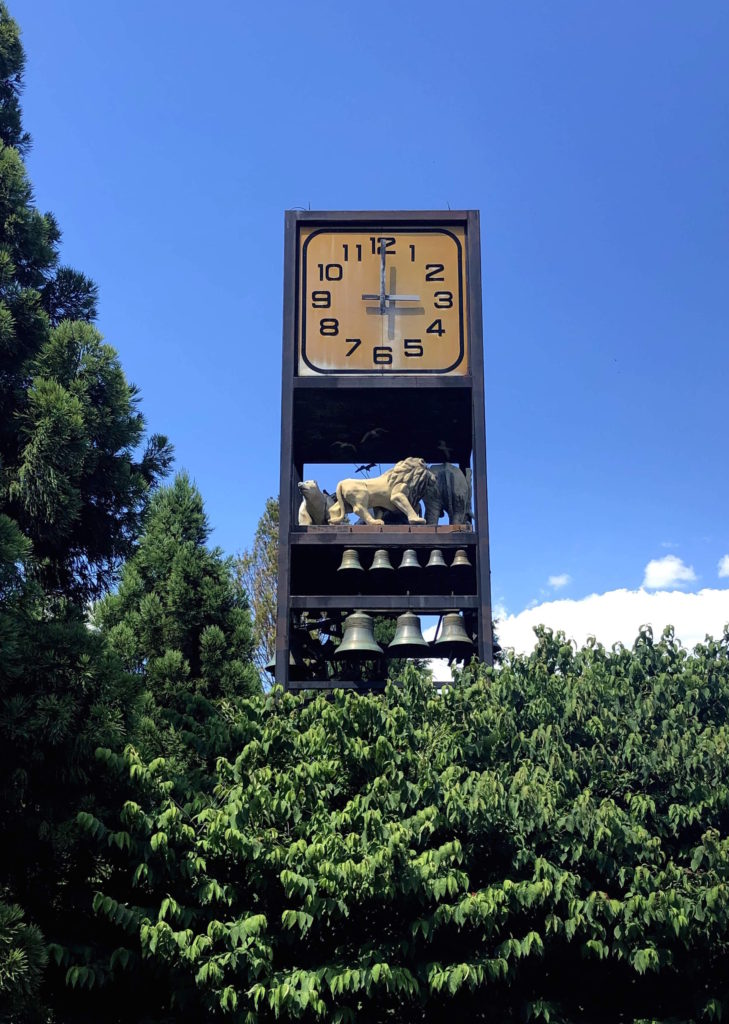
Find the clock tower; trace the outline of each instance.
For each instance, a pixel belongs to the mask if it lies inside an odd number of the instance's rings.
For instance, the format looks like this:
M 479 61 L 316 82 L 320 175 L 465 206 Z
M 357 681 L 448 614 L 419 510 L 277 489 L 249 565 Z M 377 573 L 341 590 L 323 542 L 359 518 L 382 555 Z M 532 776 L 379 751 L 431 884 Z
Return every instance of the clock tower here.
M 347 625 L 374 616 L 447 616 L 450 629 L 455 615 L 477 658 L 491 664 L 492 644 L 486 472 L 479 219 L 477 211 L 319 212 L 290 211 L 286 214 L 285 251 L 279 569 L 275 677 L 285 688 L 306 689 L 384 685 L 384 661 L 369 667 L 367 684 L 332 652 Z M 342 508 L 316 522 L 299 513 L 303 481 L 313 477 L 332 492 L 339 478 L 382 471 L 406 459 L 424 459 L 438 480 L 448 513 L 444 522 L 425 500 L 425 521 L 350 523 Z M 449 487 L 461 493 L 467 479 L 473 506 L 462 514 L 448 506 Z M 453 652 L 436 644 L 429 657 Z M 392 571 L 372 572 L 383 565 L 383 551 Z

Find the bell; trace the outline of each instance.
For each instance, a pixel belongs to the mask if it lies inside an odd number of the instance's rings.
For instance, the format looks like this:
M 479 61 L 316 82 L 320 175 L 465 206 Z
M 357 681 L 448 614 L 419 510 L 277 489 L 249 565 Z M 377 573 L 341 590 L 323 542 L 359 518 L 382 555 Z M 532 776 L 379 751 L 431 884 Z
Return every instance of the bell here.
M 435 656 L 460 661 L 464 660 L 473 653 L 473 644 L 465 629 L 462 617 L 459 611 L 445 613 L 442 620 L 442 629 L 440 635 L 434 644 L 434 650 Z
M 447 564 L 440 549 L 433 549 L 426 565 L 426 570 L 444 570 L 447 568 Z
M 271 659 L 264 665 L 264 670 L 275 679 L 276 661 L 275 652 Z M 295 657 L 293 652 L 289 652 L 289 669 L 298 669 L 303 668 L 303 664 L 300 658 Z
M 415 549 L 408 549 L 404 551 L 401 562 L 399 566 L 399 570 L 418 570 L 421 568 Z
M 423 656 L 428 652 L 429 646 L 422 635 L 419 617 L 410 611 L 398 616 L 395 634 L 387 649 L 388 656 L 411 658 Z
M 357 550 L 353 549 L 344 549 L 341 562 L 337 570 L 339 572 L 362 572 L 363 568 L 360 562 Z
M 467 553 L 465 549 L 458 549 L 455 554 L 451 567 L 455 569 L 468 569 L 472 568 L 472 565 L 468 558 Z
M 390 561 L 388 551 L 384 549 L 378 549 L 375 553 L 370 571 L 380 570 L 391 571 L 395 571 Z
M 374 624 L 371 616 L 363 612 L 355 611 L 345 619 L 343 629 L 343 638 L 333 655 L 336 659 L 342 657 L 355 659 L 360 658 L 365 659 L 384 654 L 383 650 L 374 638 Z

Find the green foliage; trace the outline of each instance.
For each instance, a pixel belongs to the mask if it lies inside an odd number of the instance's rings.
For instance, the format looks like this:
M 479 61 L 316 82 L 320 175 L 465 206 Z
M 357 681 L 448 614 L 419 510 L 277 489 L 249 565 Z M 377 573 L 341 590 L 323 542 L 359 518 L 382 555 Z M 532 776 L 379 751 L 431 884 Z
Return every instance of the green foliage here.
M 189 807 L 173 798 L 174 781 L 163 758 L 146 764 L 131 747 L 123 759 L 102 752 L 108 770 L 126 771 L 135 789 L 117 821 L 81 823 L 103 843 L 115 842 L 128 865 L 124 892 L 100 886 L 96 912 L 111 925 L 123 914 L 118 947 L 165 978 L 148 1008 L 151 1019 L 200 1019 L 401 1022 L 446 1020 L 599 1022 L 717 1020 L 729 1010 L 726 973 L 729 944 L 729 782 L 726 771 L 729 701 L 729 634 L 688 654 L 668 631 L 658 643 L 645 629 L 631 651 L 592 644 L 580 651 L 544 630 L 531 657 L 508 657 L 500 670 L 469 669 L 440 693 L 412 668 L 382 696 L 295 697 L 277 692 L 236 707 L 242 740 L 238 756 L 218 762 L 215 793 Z
M 42 1020 L 41 1014 L 33 1009 L 38 1007 L 38 999 L 43 973 L 47 960 L 46 944 L 38 928 L 25 922 L 21 907 L 0 902 L 0 1004 L 7 1008 L 10 1019 L 17 1021 Z
M 124 567 L 118 592 L 106 596 L 95 608 L 94 620 L 108 635 L 112 648 L 117 650 L 129 671 L 147 673 L 158 702 L 172 702 L 181 689 L 213 698 L 259 692 L 260 683 L 250 663 L 253 643 L 246 597 L 234 576 L 231 560 L 224 558 L 220 549 L 206 547 L 210 529 L 200 493 L 183 472 L 170 487 L 159 490 L 152 499 L 144 533 L 133 558 Z
M 4 145 L 13 147 L 22 154 L 29 148 L 30 137 L 22 128 L 22 118 L 19 101 L 19 96 L 22 86 L 22 77 L 25 64 L 25 57 L 17 24 L 10 17 L 5 4 L 0 2 L 0 139 Z
M 49 601 L 37 585 L 27 581 L 22 561 L 4 562 L 4 578 L 15 572 L 14 590 L 0 611 L 0 829 L 4 842 L 0 862 L 0 893 L 23 908 L 30 926 L 41 929 L 46 939 L 78 948 L 91 942 L 97 926 L 90 912 L 91 879 L 95 878 L 100 857 L 74 824 L 79 807 L 91 807 L 98 813 L 120 799 L 108 780 L 99 780 L 93 752 L 101 743 L 120 749 L 131 740 L 140 710 L 140 682 L 127 674 L 96 632 L 90 630 L 81 611 L 64 600 Z M 43 1005 L 21 976 L 10 972 L 6 980 L 19 1007 L 14 1020 L 32 1020 Z M 59 1010 L 64 1004 L 63 978 L 50 977 L 43 989 Z
M 151 486 L 170 463 L 170 449 L 163 437 L 152 438 L 139 462 L 133 454 L 143 438 L 144 427 L 134 390 L 126 381 L 116 355 L 89 323 L 64 320 L 56 328 L 48 328 L 35 354 L 17 365 L 16 387 L 9 381 L 0 401 L 8 418 L 0 436 L 4 472 L 0 482 L 0 503 L 33 541 L 36 577 L 48 587 L 81 601 L 99 592 L 112 581 L 122 559 L 131 552 Z M 46 316 L 35 308 L 38 319 Z
M 0 1013 L 13 1022 L 73 1018 L 53 964 L 40 986 L 46 940 L 78 950 L 91 944 L 97 923 L 90 913 L 90 885 L 107 866 L 74 823 L 78 809 L 99 813 L 118 800 L 112 786 L 98 779 L 94 751 L 100 744 L 119 750 L 135 736 L 141 701 L 141 680 L 127 673 L 98 632 L 91 630 L 85 616 L 85 603 L 113 583 L 121 561 L 132 551 L 150 494 L 171 460 L 168 441 L 155 435 L 144 445 L 145 426 L 134 387 L 126 381 L 116 355 L 90 323 L 96 311 L 96 287 L 86 276 L 59 264 L 60 231 L 53 215 L 37 210 L 23 160 L 31 141 L 23 128 L 19 104 L 24 57 L 17 26 L 0 2 L 0 833 L 3 839 L 0 872 Z
M 151 436 L 141 453 L 145 427 L 135 388 L 126 381 L 115 353 L 89 322 L 96 312 L 96 285 L 82 274 L 59 264 L 60 231 L 52 214 L 37 211 L 22 157 L 30 138 L 22 131 L 18 99 L 24 60 L 17 26 L 0 4 L 0 367 L 0 510 L 15 519 L 33 545 L 34 559 L 28 570 L 47 588 L 82 602 L 103 592 L 113 580 L 122 560 L 131 553 L 151 489 L 171 464 L 171 449 L 165 437 Z
M 260 680 L 252 661 L 253 639 L 246 597 L 235 576 L 231 560 L 207 546 L 210 530 L 200 493 L 183 472 L 170 487 L 158 490 L 151 502 L 144 533 L 133 558 L 124 567 L 118 591 L 103 598 L 94 608 L 93 620 L 129 672 L 143 681 L 148 694 L 144 715 L 137 730 L 136 743 L 148 758 L 164 754 L 177 774 L 176 792 L 185 793 L 200 785 L 208 788 L 216 758 L 233 750 L 238 731 L 230 728 L 228 702 L 260 691 Z

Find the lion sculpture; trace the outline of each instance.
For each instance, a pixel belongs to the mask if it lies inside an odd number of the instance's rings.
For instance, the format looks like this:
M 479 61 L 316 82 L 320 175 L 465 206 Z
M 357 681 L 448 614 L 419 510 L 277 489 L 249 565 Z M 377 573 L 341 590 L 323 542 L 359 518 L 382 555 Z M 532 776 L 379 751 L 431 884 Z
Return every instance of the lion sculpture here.
M 336 501 L 329 511 L 329 523 L 336 524 L 346 521 L 348 512 L 352 511 L 368 525 L 383 525 L 383 519 L 374 517 L 369 509 L 399 511 L 405 514 L 410 524 L 425 524 L 425 519 L 418 514 L 413 507 L 423 496 L 427 488 L 435 486 L 435 478 L 422 458 L 409 457 L 399 462 L 391 469 L 379 476 L 366 479 L 350 478 L 338 482 L 336 490 Z
M 298 524 L 303 526 L 316 525 L 323 525 L 327 523 L 329 511 L 335 502 L 334 496 L 320 489 L 316 481 L 312 480 L 306 480 L 299 483 L 298 487 L 302 497 L 302 501 L 298 511 Z

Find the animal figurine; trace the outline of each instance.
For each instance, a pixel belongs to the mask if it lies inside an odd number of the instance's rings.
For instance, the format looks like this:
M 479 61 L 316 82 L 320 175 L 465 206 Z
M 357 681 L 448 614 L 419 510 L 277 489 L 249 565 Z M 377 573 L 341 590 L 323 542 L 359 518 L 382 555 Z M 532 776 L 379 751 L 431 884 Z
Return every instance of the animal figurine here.
M 328 521 L 329 511 L 335 502 L 334 496 L 320 489 L 316 481 L 312 480 L 306 480 L 299 483 L 298 487 L 302 497 L 302 501 L 298 511 L 298 525 L 325 525 Z
M 436 525 L 443 514 L 447 512 L 449 524 L 464 524 L 472 521 L 471 502 L 471 471 L 463 472 L 459 467 L 449 463 L 430 465 L 430 471 L 433 477 L 433 484 L 427 488 L 424 495 L 425 511 L 425 522 L 429 525 Z
M 369 525 L 383 525 L 383 519 L 372 515 L 370 509 L 397 510 L 405 514 L 410 524 L 423 524 L 427 521 L 414 510 L 413 503 L 417 504 L 428 487 L 435 488 L 435 479 L 423 459 L 411 457 L 396 463 L 394 467 L 377 477 L 367 478 L 349 478 L 338 482 L 336 490 L 337 499 L 329 513 L 329 522 L 334 525 L 346 521 L 347 515 L 351 510 Z

